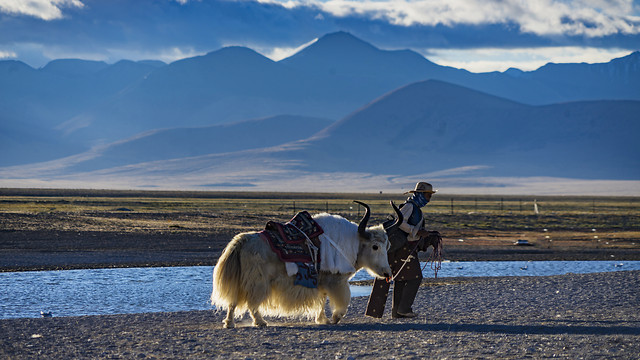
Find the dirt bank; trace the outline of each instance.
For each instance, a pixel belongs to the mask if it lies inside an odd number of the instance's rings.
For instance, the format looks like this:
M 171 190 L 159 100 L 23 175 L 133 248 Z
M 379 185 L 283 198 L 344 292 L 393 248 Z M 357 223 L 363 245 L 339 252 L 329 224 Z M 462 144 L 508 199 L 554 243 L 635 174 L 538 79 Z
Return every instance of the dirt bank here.
M 67 231 L 14 231 L 0 230 L 0 271 L 15 271 L 126 267 L 171 266 L 213 266 L 222 250 L 232 235 L 227 232 L 205 233 L 200 232 L 146 233 Z M 541 246 L 489 245 L 473 245 L 475 240 L 467 240 L 465 246 L 450 238 L 445 238 L 445 259 L 453 261 L 501 261 L 572 260 L 640 260 L 640 248 L 564 246 L 545 247 Z M 421 257 L 426 259 L 427 253 L 421 253 Z
M 208 207 L 195 200 L 164 203 L 161 199 L 149 198 L 121 201 L 117 199 L 110 202 L 102 198 L 59 200 L 55 198 L 36 199 L 26 198 L 0 201 L 3 209 L 0 213 L 0 271 L 15 271 L 115 267 L 214 265 L 223 248 L 236 233 L 262 229 L 269 220 L 285 221 L 291 216 L 259 204 L 247 210 L 224 203 L 212 202 Z M 456 261 L 519 260 L 640 260 L 640 224 L 635 213 L 625 211 L 601 216 L 579 213 L 535 217 L 517 214 L 504 215 L 461 213 L 457 214 L 440 214 L 432 221 L 433 229 L 441 231 L 444 237 L 446 259 Z M 370 220 L 372 224 L 384 221 L 387 215 L 379 210 Z M 521 239 L 527 240 L 533 246 L 515 246 L 514 242 Z M 357 222 L 361 213 L 342 214 Z M 124 205 L 141 209 L 137 211 L 120 207 Z

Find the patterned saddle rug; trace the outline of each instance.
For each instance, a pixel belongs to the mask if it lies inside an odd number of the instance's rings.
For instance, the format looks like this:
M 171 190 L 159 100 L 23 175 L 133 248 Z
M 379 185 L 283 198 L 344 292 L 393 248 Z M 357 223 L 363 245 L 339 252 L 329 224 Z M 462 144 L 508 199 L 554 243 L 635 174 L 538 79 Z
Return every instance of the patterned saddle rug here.
M 317 288 L 318 268 L 321 260 L 319 252 L 320 242 L 318 238 L 324 231 L 315 221 L 307 211 L 303 211 L 298 213 L 288 222 L 284 224 L 270 221 L 266 225 L 264 230 L 258 234 L 269 244 L 271 248 L 284 263 L 295 263 L 298 271 L 296 275 L 295 284 L 311 288 Z

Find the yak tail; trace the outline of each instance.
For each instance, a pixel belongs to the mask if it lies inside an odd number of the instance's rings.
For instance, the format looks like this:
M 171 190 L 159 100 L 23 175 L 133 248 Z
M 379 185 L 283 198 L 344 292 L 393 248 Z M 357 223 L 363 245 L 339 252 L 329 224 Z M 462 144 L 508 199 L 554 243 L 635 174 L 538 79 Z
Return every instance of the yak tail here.
M 213 288 L 211 296 L 211 304 L 221 309 L 227 309 L 231 306 L 235 307 L 241 301 L 240 297 L 245 297 L 244 292 L 241 288 L 241 273 L 240 250 L 244 242 L 240 236 L 236 236 L 225 248 L 216 265 L 213 272 Z

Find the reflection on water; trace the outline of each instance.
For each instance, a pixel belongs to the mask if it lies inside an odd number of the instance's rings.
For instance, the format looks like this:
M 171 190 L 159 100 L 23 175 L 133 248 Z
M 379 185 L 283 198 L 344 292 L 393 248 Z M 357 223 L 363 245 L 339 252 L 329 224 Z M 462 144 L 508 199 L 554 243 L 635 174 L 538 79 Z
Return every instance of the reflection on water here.
M 211 286 L 212 267 L 172 267 L 170 268 L 128 268 L 0 273 L 0 318 L 40 317 L 40 311 L 49 312 L 54 316 L 66 316 L 176 311 L 204 310 L 213 308 L 208 304 Z M 493 261 L 495 262 L 444 262 L 437 277 L 480 276 L 534 276 L 555 275 L 569 273 L 584 273 L 629 270 L 640 270 L 640 261 L 548 261 L 526 262 Z M 371 288 L 364 286 L 352 286 L 352 296 L 367 296 Z M 372 278 L 362 270 L 352 280 L 364 280 Z M 433 277 L 433 272 L 427 264 L 424 270 L 425 277 Z
M 0 273 L 0 288 L 3 289 L 0 295 L 0 318 L 31 317 L 39 317 L 41 311 L 50 312 L 55 316 L 66 316 L 192 310 L 209 309 L 208 299 L 211 289 L 212 267 L 174 267 L 172 268 L 136 268 L 102 269 Z
M 570 273 L 590 273 L 616 271 L 631 270 L 640 270 L 640 261 L 523 261 L 486 261 L 482 262 L 443 262 L 441 268 L 438 272 L 438 277 L 472 277 L 495 276 L 539 276 L 558 275 Z M 434 273 L 429 264 L 421 263 L 423 267 L 423 273 L 425 277 L 434 277 Z M 365 272 L 360 270 L 352 280 L 366 280 L 372 278 Z

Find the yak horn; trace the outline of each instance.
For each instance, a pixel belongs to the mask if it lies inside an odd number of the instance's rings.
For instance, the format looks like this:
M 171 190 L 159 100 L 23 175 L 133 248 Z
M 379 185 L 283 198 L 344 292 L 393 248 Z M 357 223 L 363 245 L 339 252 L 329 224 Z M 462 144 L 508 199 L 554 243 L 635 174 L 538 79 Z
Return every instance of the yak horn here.
M 390 203 L 397 215 L 397 219 L 396 220 L 392 225 L 389 226 L 384 230 L 389 229 L 398 226 L 403 223 L 404 218 L 402 213 L 399 208 L 395 205 L 393 201 L 390 201 Z
M 370 207 L 366 204 L 362 202 L 358 201 L 353 201 L 365 207 L 365 213 L 358 226 L 358 233 L 364 238 L 368 240 L 371 238 L 371 234 L 366 231 L 366 227 L 369 219 L 370 217 Z

